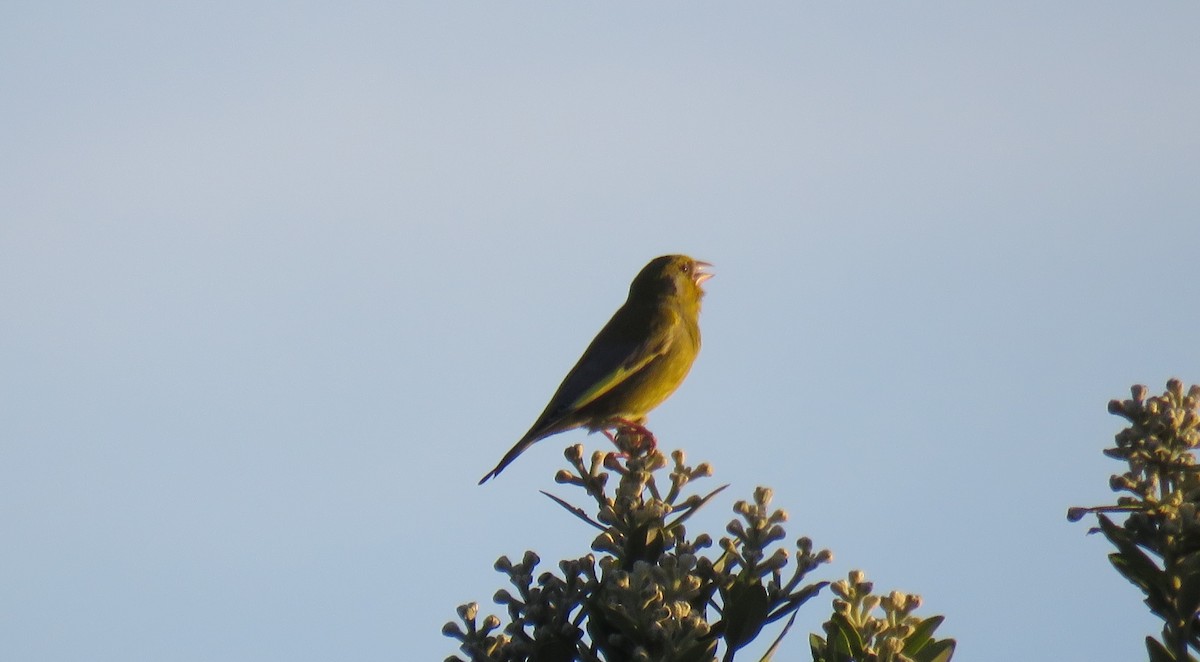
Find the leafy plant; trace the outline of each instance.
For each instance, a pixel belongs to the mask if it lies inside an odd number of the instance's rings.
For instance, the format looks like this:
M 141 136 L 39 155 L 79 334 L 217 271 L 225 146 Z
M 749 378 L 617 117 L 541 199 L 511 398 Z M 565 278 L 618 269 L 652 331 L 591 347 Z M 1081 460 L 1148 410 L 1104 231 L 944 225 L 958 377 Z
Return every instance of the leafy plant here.
M 831 588 L 836 597 L 834 601 L 834 615 L 824 625 L 826 636 L 810 635 L 810 643 L 814 662 L 949 662 L 957 644 L 953 639 L 935 640 L 932 635 L 945 619 L 940 615 L 921 620 L 912 614 L 921 604 L 920 596 L 894 591 L 885 596 L 872 595 L 873 584 L 866 581 L 864 573 L 852 570 L 847 580 L 834 581 Z
M 494 614 L 481 618 L 477 602 L 458 607 L 459 622 L 447 623 L 442 632 L 460 642 L 461 653 L 474 662 L 534 660 L 541 662 L 690 662 L 733 661 L 738 652 L 774 623 L 788 619 L 761 660 L 770 660 L 792 624 L 797 610 L 828 585 L 828 581 L 806 582 L 809 573 L 832 558 L 828 550 L 815 551 L 809 538 L 800 537 L 791 551 L 780 544 L 785 538 L 786 511 L 771 508 L 772 490 L 760 486 L 751 499 L 734 503 L 735 516 L 714 549 L 711 535 L 689 536 L 685 523 L 727 486 L 684 496 L 693 482 L 711 476 L 710 465 L 688 466 L 683 451 L 673 451 L 670 464 L 664 455 L 618 433 L 616 441 L 625 459 L 613 453 L 595 453 L 586 464 L 581 444 L 567 448 L 565 455 L 572 469 L 559 471 L 555 482 L 581 489 L 592 503 L 593 515 L 555 495 L 543 493 L 599 533 L 591 543 L 592 554 L 558 563 L 556 570 L 536 571 L 542 560 L 530 550 L 516 563 L 502 556 L 495 565 L 512 587 L 495 593 L 495 602 L 508 608 L 508 625 Z M 824 660 L 946 662 L 953 643 L 944 657 L 909 655 L 932 647 L 930 634 L 940 620 L 916 621 L 910 616 L 915 600 L 885 606 L 886 618 L 900 619 L 887 634 L 866 634 L 862 624 L 848 622 L 851 631 L 870 644 L 902 638 L 902 656 L 870 657 L 870 646 L 855 648 L 864 656 L 814 658 Z M 858 596 L 862 583 L 847 588 L 847 595 Z M 611 492 L 606 486 L 614 475 L 618 480 Z
M 1146 637 L 1150 662 L 1178 662 L 1197 660 L 1192 653 L 1200 650 L 1200 472 L 1194 452 L 1200 442 L 1200 386 L 1191 386 L 1185 394 L 1182 382 L 1172 378 L 1161 396 L 1147 397 L 1147 387 L 1138 385 L 1131 388 L 1132 399 L 1110 401 L 1108 411 L 1126 419 L 1130 424 L 1115 436 L 1115 446 L 1104 451 L 1108 456 L 1126 463 L 1129 470 L 1110 478 L 1110 487 L 1120 495 L 1114 505 L 1069 508 L 1068 519 L 1075 522 L 1090 514 L 1096 514 L 1099 526 L 1089 531 L 1102 533 L 1117 550 L 1108 557 L 1118 572 L 1145 593 L 1145 604 L 1164 622 L 1161 638 Z M 1117 513 L 1127 516 L 1119 524 L 1107 515 Z

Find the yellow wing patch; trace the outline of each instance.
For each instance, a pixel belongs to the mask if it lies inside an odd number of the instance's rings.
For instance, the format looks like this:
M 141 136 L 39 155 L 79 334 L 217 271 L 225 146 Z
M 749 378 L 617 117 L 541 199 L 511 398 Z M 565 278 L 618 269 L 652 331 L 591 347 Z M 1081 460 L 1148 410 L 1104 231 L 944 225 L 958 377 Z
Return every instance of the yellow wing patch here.
M 599 380 L 594 386 L 582 394 L 567 408 L 572 411 L 577 411 L 604 395 L 623 382 L 631 375 L 641 370 L 651 362 L 666 353 L 674 340 L 673 334 L 668 334 L 658 347 L 644 353 L 638 353 L 638 360 L 634 362 L 625 362 L 603 379 Z

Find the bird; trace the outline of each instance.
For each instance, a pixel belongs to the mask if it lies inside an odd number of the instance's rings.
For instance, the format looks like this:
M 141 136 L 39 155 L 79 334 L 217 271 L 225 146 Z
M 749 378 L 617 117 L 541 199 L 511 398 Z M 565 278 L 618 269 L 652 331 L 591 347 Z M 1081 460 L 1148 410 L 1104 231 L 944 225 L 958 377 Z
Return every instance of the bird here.
M 563 380 L 544 410 L 525 434 L 480 481 L 479 485 L 496 476 L 532 444 L 549 436 L 574 429 L 585 428 L 592 432 L 613 429 L 633 430 L 654 440 L 643 426 L 647 413 L 665 401 L 684 381 L 701 347 L 701 337 L 698 323 L 704 282 L 712 277 L 711 264 L 678 254 L 661 256 L 650 261 L 632 281 L 627 299 L 595 337 Z

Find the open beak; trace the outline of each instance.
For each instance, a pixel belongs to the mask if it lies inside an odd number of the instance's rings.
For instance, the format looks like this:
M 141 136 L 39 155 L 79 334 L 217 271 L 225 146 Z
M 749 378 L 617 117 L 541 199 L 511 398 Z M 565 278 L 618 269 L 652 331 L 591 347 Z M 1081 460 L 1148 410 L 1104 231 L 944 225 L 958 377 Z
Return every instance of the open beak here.
M 696 261 L 693 273 L 693 279 L 697 286 L 698 286 L 714 276 L 715 274 L 706 271 L 706 269 L 711 269 L 713 265 L 709 263 L 700 261 Z

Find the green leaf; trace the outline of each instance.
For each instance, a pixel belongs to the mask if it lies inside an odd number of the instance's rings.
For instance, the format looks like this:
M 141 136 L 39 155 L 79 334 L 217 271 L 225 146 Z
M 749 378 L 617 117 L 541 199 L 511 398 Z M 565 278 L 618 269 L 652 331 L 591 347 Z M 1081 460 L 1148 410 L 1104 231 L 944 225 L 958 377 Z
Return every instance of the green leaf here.
M 733 557 L 728 551 L 724 551 L 712 564 L 712 567 L 715 574 L 720 575 L 725 574 Z
M 718 488 L 701 499 L 673 520 L 665 525 L 666 530 L 670 530 L 686 521 L 702 507 L 708 503 L 712 498 L 729 486 L 729 484 L 725 484 Z
M 824 653 L 827 647 L 825 640 L 815 633 L 810 633 L 809 638 L 810 648 L 813 658 L 813 662 L 831 662 L 824 657 Z
M 636 561 L 642 560 L 650 562 L 657 562 L 665 547 L 663 531 L 657 523 L 649 522 L 629 532 L 626 539 L 622 561 L 622 569 L 627 571 L 632 569 Z
M 1159 565 L 1148 557 L 1133 539 L 1127 530 L 1114 524 L 1106 518 L 1101 518 L 1101 524 L 1105 535 L 1121 554 L 1139 560 L 1139 564 L 1143 564 L 1159 570 Z
M 1147 596 L 1147 602 L 1156 613 L 1163 614 L 1162 609 L 1169 609 L 1169 602 L 1166 598 L 1165 583 L 1166 585 L 1165 573 L 1144 554 L 1135 547 L 1129 550 L 1109 554 L 1109 560 L 1117 571 L 1125 578 L 1143 591 Z
M 1147 569 L 1138 567 L 1135 561 L 1120 552 L 1112 552 L 1108 556 L 1111 563 L 1121 576 L 1125 578 L 1144 592 L 1148 592 L 1152 587 L 1155 582 L 1155 578 L 1151 577 L 1147 577 Z
M 578 659 L 578 650 L 576 640 L 573 638 L 556 635 L 538 637 L 534 642 L 532 659 L 548 662 L 573 662 Z
M 842 614 L 833 614 L 828 623 L 836 631 L 828 633 L 835 652 L 843 654 L 851 659 L 860 659 L 864 652 L 864 643 L 859 633 Z
M 944 620 L 944 616 L 934 616 L 919 623 L 912 634 L 906 640 L 902 653 L 907 656 L 912 657 L 926 645 L 931 640 L 933 632 L 939 627 Z
M 1102 514 L 1098 514 L 1097 519 L 1101 529 L 1105 536 L 1111 539 L 1114 535 L 1128 539 L 1128 534 L 1123 527 L 1116 524 L 1106 515 Z
M 1141 566 L 1135 558 L 1115 552 L 1109 555 L 1109 560 L 1119 573 L 1136 586 L 1141 589 L 1146 596 L 1145 603 L 1153 613 L 1167 620 L 1173 619 L 1174 609 L 1169 593 L 1165 586 L 1166 581 L 1164 572 L 1156 568 L 1150 569 Z
M 590 525 L 602 531 L 607 531 L 606 527 L 593 520 L 587 515 L 585 511 L 568 503 L 564 500 L 556 496 L 545 491 L 539 491 L 544 495 L 557 503 L 569 512 Z
M 765 587 L 757 581 L 738 580 L 728 590 L 723 592 L 724 612 L 724 638 L 730 650 L 736 650 L 755 638 L 765 623 L 769 602 Z
M 1176 662 L 1175 658 L 1168 649 L 1163 646 L 1160 642 L 1151 637 L 1146 637 L 1146 644 L 1149 655 L 1149 662 Z
M 1167 618 L 1172 611 L 1172 596 L 1174 591 L 1169 588 L 1171 584 L 1163 564 L 1150 557 L 1142 547 L 1135 543 L 1128 531 L 1103 518 L 1101 523 L 1105 530 L 1105 534 L 1119 551 L 1109 554 L 1110 561 L 1118 572 L 1147 595 L 1147 603 L 1155 612 Z
M 955 640 L 951 639 L 947 639 L 934 642 L 923 648 L 918 655 L 913 656 L 914 662 L 949 662 L 955 650 L 956 644 Z
M 1177 610 L 1182 614 L 1194 614 L 1200 610 L 1200 552 L 1194 552 L 1184 556 L 1177 562 L 1176 570 L 1180 580 L 1180 586 L 1176 599 Z
M 817 593 L 830 583 L 826 581 L 821 581 L 805 587 L 789 596 L 785 602 L 769 615 L 766 622 L 771 623 L 781 618 L 790 612 L 794 614 L 798 609 L 802 605 L 817 594 Z
M 774 654 L 777 650 L 781 642 L 790 630 L 796 619 L 797 613 L 793 612 L 791 616 L 778 636 L 760 660 L 760 662 L 770 662 Z
M 636 640 L 637 624 L 622 611 L 609 605 L 602 601 L 600 595 L 593 595 L 588 598 L 586 606 L 588 614 L 586 628 L 591 639 L 608 655 L 615 657 L 610 649 L 610 642 L 615 640 L 628 639 Z M 612 635 L 621 635 L 616 638 Z

